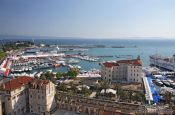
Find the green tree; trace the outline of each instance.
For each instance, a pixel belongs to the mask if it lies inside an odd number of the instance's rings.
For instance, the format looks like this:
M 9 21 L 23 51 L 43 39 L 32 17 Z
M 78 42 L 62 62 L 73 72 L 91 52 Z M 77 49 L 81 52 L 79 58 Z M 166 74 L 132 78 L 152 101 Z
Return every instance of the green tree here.
M 81 93 L 85 96 L 87 97 L 88 96 L 93 92 L 89 89 L 85 87 L 84 86 L 81 90 Z
M 66 85 L 63 83 L 61 83 L 58 87 L 57 85 L 57 89 L 61 91 L 67 91 L 68 90 Z
M 166 91 L 164 95 L 163 96 L 163 97 L 168 105 L 169 103 L 170 105 L 171 99 L 173 96 L 174 95 L 170 92 Z
M 116 83 L 118 84 L 115 84 L 114 88 L 116 91 L 117 96 L 119 96 L 120 93 L 122 89 L 120 84 Z
M 54 74 L 51 72 L 47 72 L 45 73 L 46 79 L 48 79 L 52 81 L 56 80 L 54 78 Z
M 45 80 L 46 78 L 45 74 L 41 74 L 40 79 Z
M 122 101 L 126 101 L 128 97 L 127 92 L 123 90 L 120 90 L 119 99 Z
M 2 51 L 0 51 L 0 59 L 4 58 L 6 55 L 6 53 Z
M 64 74 L 60 72 L 57 72 L 56 75 L 57 79 L 61 78 L 61 76 L 62 78 Z
M 73 93 L 77 93 L 77 88 L 75 84 L 71 81 L 69 84 L 71 88 L 71 91 L 73 91 Z
M 131 90 L 130 90 L 126 93 L 128 93 L 129 102 L 131 103 L 133 95 L 133 91 Z
M 69 70 L 71 71 L 68 71 L 66 75 L 72 78 L 75 78 L 77 75 L 78 74 L 77 71 L 73 70 Z
M 108 81 L 103 81 L 101 82 L 100 83 L 101 89 L 104 89 L 104 93 L 103 96 L 106 96 L 107 95 L 106 91 L 109 87 L 108 83 L 106 82 Z

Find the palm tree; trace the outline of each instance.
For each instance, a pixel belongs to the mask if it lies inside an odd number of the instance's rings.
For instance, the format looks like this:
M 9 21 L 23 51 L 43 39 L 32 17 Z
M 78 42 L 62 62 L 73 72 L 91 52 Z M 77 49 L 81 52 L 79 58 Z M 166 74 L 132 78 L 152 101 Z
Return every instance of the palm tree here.
M 124 101 L 125 100 L 129 97 L 128 96 L 126 92 L 127 91 L 121 90 L 120 91 L 119 96 L 120 100 Z
M 133 92 L 134 91 L 130 90 L 127 92 L 128 94 L 130 104 L 132 100 L 133 95 L 132 97 L 133 93 Z

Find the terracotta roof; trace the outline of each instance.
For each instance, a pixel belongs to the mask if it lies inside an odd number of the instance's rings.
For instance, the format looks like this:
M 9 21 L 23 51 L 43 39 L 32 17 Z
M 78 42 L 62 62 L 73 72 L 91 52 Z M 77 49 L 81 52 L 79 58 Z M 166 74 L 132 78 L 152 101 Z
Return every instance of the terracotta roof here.
M 141 66 L 142 64 L 141 60 L 137 59 L 132 59 L 134 60 L 121 60 L 114 62 L 107 62 L 103 63 L 104 66 L 110 68 L 114 66 L 118 66 L 120 62 L 121 63 L 131 64 L 137 66 Z
M 114 66 L 118 66 L 119 65 L 115 62 L 107 62 L 103 63 L 104 66 L 110 68 Z
M 122 63 L 131 64 L 137 66 L 141 66 L 142 64 L 141 60 L 137 59 L 132 59 L 134 60 L 120 60 L 116 62 L 118 63 Z
M 18 77 L 11 80 L 7 82 L 1 86 L 1 89 L 9 91 L 11 91 L 21 87 L 29 83 L 33 78 L 25 76 L 21 77 Z

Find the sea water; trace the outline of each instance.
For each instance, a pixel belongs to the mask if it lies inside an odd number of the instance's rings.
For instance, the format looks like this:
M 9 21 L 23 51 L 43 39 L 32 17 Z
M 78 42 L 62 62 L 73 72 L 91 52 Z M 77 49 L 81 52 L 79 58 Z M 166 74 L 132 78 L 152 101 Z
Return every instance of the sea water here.
M 149 60 L 149 56 L 157 53 L 162 55 L 165 56 L 171 56 L 175 54 L 175 40 L 171 39 L 157 39 L 159 38 L 153 39 L 144 39 L 140 38 L 124 39 L 98 39 L 70 38 L 55 38 L 43 37 L 45 38 L 39 37 L 41 38 L 33 37 L 29 38 L 21 37 L 20 38 L 16 37 L 17 38 L 12 37 L 8 38 L 8 39 L 4 37 L 0 37 L 3 41 L 7 41 L 12 40 L 10 41 L 23 40 L 30 40 L 34 39 L 35 44 L 39 44 L 42 43 L 47 44 L 66 45 L 84 45 L 88 46 L 93 45 L 104 45 L 107 47 L 105 48 L 90 48 L 86 51 L 84 51 L 84 53 L 90 56 L 96 56 L 111 55 L 114 57 L 106 57 L 100 58 L 100 62 L 114 60 L 119 60 L 122 58 L 118 58 L 115 56 L 122 55 L 133 55 L 129 58 L 135 59 L 133 58 L 137 58 L 137 56 L 140 56 L 142 60 L 144 66 L 148 66 L 150 64 Z M 80 61 L 79 65 L 81 66 L 83 70 L 89 70 L 93 68 L 100 69 L 99 62 L 92 62 L 81 60 Z M 112 48 L 109 46 L 126 46 L 126 48 Z M 131 47 L 127 47 L 130 46 L 136 46 L 135 48 Z

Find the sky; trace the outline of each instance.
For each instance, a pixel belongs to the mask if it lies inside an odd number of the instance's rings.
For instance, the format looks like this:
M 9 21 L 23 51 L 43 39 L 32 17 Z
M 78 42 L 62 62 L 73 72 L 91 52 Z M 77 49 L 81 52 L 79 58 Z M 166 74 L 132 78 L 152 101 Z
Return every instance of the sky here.
M 69 37 L 73 37 L 96 38 L 111 38 L 134 37 L 154 37 L 175 38 L 175 0 L 0 0 L 0 35 L 15 35 L 38 36 L 46 36 Z

